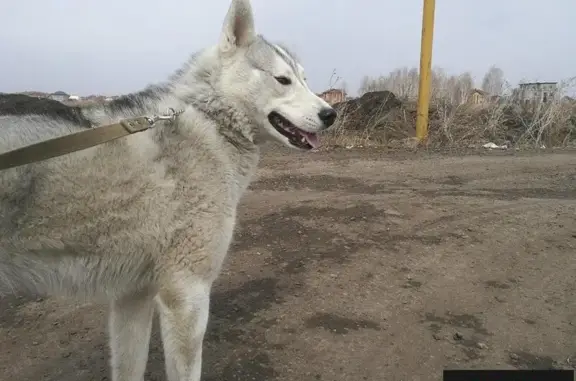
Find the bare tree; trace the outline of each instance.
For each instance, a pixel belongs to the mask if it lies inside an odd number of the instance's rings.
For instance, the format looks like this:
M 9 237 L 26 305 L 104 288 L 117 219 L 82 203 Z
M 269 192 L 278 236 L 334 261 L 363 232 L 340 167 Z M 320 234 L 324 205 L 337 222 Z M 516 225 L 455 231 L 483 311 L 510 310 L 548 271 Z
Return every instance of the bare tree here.
M 360 87 L 360 96 L 366 92 L 387 90 L 393 92 L 398 98 L 406 100 L 416 100 L 419 88 L 419 73 L 417 68 L 409 68 L 405 67 L 391 71 L 388 75 L 375 78 L 366 76 L 362 79 Z M 457 105 L 466 101 L 467 97 L 474 85 L 471 74 L 467 72 L 457 75 L 448 75 L 444 69 L 435 67 L 432 71 L 431 96 L 431 101 L 438 101 L 447 102 Z
M 474 81 L 472 76 L 470 72 L 465 72 L 459 76 L 459 104 L 464 103 L 468 101 L 468 97 L 471 91 L 474 87 Z
M 342 78 L 337 75 L 336 69 L 334 69 L 330 77 L 329 82 L 328 88 L 331 89 L 335 88 L 336 85 L 341 79 Z
M 341 81 L 340 85 L 340 89 L 343 91 L 345 96 L 349 95 L 348 94 L 348 85 L 346 81 Z
M 359 89 L 359 94 L 360 96 L 368 92 L 372 91 L 372 87 L 374 83 L 374 81 L 371 77 L 367 76 L 364 76 L 361 81 Z
M 397 97 L 405 99 L 413 99 L 417 96 L 419 75 L 416 68 L 409 69 L 405 67 L 397 70 L 391 73 L 390 78 L 392 82 L 389 90 L 393 92 Z
M 431 70 L 431 81 L 430 98 L 433 100 L 438 100 L 445 97 L 446 90 L 446 86 L 447 76 L 445 71 L 440 68 L 436 67 Z
M 373 91 L 383 91 L 385 90 L 393 92 L 397 97 L 407 99 L 412 99 L 417 96 L 418 86 L 418 79 L 419 77 L 417 68 L 410 69 L 406 67 L 391 71 L 387 76 L 381 76 L 377 78 L 373 78 L 365 76 L 361 81 L 360 90 L 360 94 Z
M 488 71 L 485 75 L 482 82 L 482 90 L 492 95 L 501 95 L 504 89 L 504 85 L 505 81 L 503 71 L 499 68 L 495 66 L 491 66 Z
M 449 102 L 454 105 L 458 105 L 466 102 L 471 89 L 473 88 L 473 81 L 472 77 L 470 73 L 467 72 L 459 75 L 453 75 L 446 78 L 444 88 L 445 86 L 444 92 L 440 95 L 442 99 Z

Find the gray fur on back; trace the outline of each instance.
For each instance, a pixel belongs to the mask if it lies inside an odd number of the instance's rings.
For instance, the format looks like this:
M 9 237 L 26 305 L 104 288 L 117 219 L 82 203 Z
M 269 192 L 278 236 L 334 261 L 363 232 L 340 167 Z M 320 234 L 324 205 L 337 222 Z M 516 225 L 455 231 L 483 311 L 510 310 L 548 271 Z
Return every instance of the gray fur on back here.
M 238 202 L 257 166 L 258 146 L 254 140 L 260 130 L 249 114 L 250 110 L 239 99 L 217 90 L 215 83 L 222 74 L 213 48 L 193 56 L 168 82 L 119 99 L 104 106 L 83 109 L 83 117 L 97 126 L 136 116 L 164 113 L 169 107 L 186 110 L 175 123 L 160 122 L 154 129 L 69 155 L 0 172 L 0 294 L 18 290 L 90 298 L 112 298 L 161 284 L 167 268 L 172 272 L 179 267 L 190 269 L 210 282 L 217 275 L 231 238 Z M 0 153 L 50 138 L 81 130 L 86 127 L 44 115 L 0 115 Z M 257 38 L 246 54 L 250 62 L 263 64 L 274 53 L 263 39 Z

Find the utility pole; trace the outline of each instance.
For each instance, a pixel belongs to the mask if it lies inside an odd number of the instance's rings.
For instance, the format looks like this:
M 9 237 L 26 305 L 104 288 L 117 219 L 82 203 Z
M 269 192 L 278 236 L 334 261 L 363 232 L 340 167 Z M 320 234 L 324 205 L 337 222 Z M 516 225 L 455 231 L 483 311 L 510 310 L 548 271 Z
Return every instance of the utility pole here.
M 421 49 L 419 81 L 418 106 L 416 128 L 416 136 L 419 143 L 423 143 L 427 140 L 428 134 L 428 119 L 430 99 L 432 56 L 435 5 L 435 0 L 423 0 L 423 11 L 422 26 Z

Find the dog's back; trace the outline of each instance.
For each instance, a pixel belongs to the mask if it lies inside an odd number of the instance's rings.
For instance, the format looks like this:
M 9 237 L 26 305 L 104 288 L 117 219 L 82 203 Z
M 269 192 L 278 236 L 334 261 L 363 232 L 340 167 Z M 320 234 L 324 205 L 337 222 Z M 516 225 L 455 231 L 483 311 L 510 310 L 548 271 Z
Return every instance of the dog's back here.
M 16 108 L 24 105 L 11 103 L 7 106 L 5 102 L 0 102 L 0 153 L 5 152 L 53 138 L 79 131 L 83 128 L 72 121 L 63 119 L 51 112 L 57 111 L 52 106 L 39 113 L 36 109 L 25 113 L 26 107 Z M 48 173 L 51 164 L 43 163 L 35 163 L 30 165 L 18 167 L 0 172 L 0 227 L 1 237 L 8 237 L 15 226 L 15 216 L 18 211 L 24 212 L 24 210 L 34 196 L 35 186 L 39 178 Z M 71 157 L 61 157 L 59 161 L 69 161 Z M 5 94 L 3 98 L 9 97 Z
M 211 221 L 226 219 L 224 210 L 200 210 L 205 205 L 219 204 L 223 209 L 229 202 L 230 185 L 238 181 L 226 175 L 233 172 L 226 151 L 216 148 L 212 135 L 219 129 L 197 115 L 188 118 L 198 121 L 197 136 L 180 156 L 170 152 L 178 147 L 181 136 L 167 133 L 171 126 L 164 126 L 88 149 L 52 159 L 0 172 L 0 293 L 23 289 L 35 292 L 93 298 L 98 297 L 109 298 L 150 286 L 164 264 L 159 256 L 169 250 L 180 233 L 193 228 L 197 234 L 202 231 L 201 224 L 211 227 Z M 0 153 L 47 139 L 82 130 L 84 126 L 58 115 L 0 115 Z M 123 113 L 115 113 L 117 119 Z
M 106 223 L 112 231 L 115 225 L 109 209 L 111 205 L 122 199 L 125 192 L 131 193 L 130 188 L 121 184 L 132 179 L 142 179 L 144 174 L 133 165 L 138 162 L 125 142 L 117 142 L 64 156 L 0 172 L 0 293 L 24 289 L 35 292 L 48 293 L 91 294 L 100 272 L 93 266 L 104 259 L 98 252 L 98 242 L 106 233 L 102 229 Z M 79 131 L 86 128 L 67 119 L 52 115 L 31 114 L 0 116 L 0 152 L 4 152 L 56 137 Z M 102 200 L 98 196 L 108 197 L 106 201 Z M 92 261 L 95 255 L 99 256 L 96 262 Z M 82 283 L 86 289 L 81 291 Z

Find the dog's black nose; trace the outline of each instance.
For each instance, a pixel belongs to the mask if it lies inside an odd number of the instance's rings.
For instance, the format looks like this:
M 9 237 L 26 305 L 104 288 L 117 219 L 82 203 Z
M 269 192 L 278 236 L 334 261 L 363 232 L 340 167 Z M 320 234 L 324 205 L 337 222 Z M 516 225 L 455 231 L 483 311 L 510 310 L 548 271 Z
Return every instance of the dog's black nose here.
M 335 121 L 337 116 L 337 112 L 332 108 L 323 108 L 318 114 L 319 119 L 324 123 L 325 127 L 326 128 L 330 127 Z

